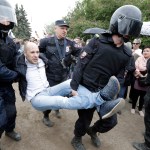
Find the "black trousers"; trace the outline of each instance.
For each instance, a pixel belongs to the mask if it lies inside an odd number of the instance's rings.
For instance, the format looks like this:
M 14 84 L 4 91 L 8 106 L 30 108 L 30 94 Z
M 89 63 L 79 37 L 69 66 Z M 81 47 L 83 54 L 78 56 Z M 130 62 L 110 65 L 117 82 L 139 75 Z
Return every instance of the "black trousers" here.
M 139 100 L 139 106 L 138 110 L 141 111 L 143 107 L 144 103 L 144 97 L 146 93 L 146 91 L 142 91 L 140 90 L 134 89 L 134 93 L 132 95 L 132 109 L 135 109 L 137 101 L 138 101 L 138 97 L 140 97 Z
M 150 148 L 150 91 L 148 91 L 144 98 L 145 100 L 145 115 L 144 119 L 145 125 L 145 135 L 144 138 L 145 136 L 145 141 L 146 145 Z
M 15 93 L 13 88 L 12 85 L 10 85 L 6 87 L 0 87 L 0 101 L 1 117 L 3 118 L 1 118 L 5 123 L 1 126 L 0 127 L 0 133 L 1 135 L 4 131 L 9 132 L 13 131 L 13 130 L 15 127 L 16 115 L 17 113 L 15 103 L 16 99 L 15 97 Z
M 79 117 L 75 124 L 75 126 L 74 133 L 76 137 L 81 137 L 85 135 L 91 123 L 93 116 L 94 112 L 96 109 L 97 108 L 94 108 L 90 109 L 86 109 L 78 110 L 78 115 Z M 96 132 L 104 133 L 112 129 L 117 123 L 117 116 L 116 114 L 111 117 L 107 119 L 102 120 L 100 119 L 94 123 L 93 127 L 92 125 L 92 129 L 95 133 Z

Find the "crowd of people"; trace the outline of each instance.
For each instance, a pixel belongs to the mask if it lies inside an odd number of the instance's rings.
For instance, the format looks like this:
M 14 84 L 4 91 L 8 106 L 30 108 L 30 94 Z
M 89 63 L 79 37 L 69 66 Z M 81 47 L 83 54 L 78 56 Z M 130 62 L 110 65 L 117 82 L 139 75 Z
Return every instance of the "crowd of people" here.
M 15 102 L 16 101 L 15 92 L 12 86 L 14 82 L 18 82 L 20 95 L 23 101 L 27 100 L 31 103 L 32 107 L 39 111 L 43 112 L 43 123 L 50 128 L 55 124 L 49 117 L 50 110 L 55 110 L 57 118 L 62 118 L 59 109 L 70 109 L 77 110 L 78 118 L 75 123 L 74 136 L 70 142 L 75 150 L 87 150 L 82 142 L 82 137 L 87 133 L 91 138 L 92 143 L 96 147 L 100 147 L 101 142 L 96 133 L 104 133 L 109 131 L 117 125 L 117 114 L 124 106 L 129 85 L 131 87 L 129 96 L 132 103 L 131 113 L 135 115 L 136 104 L 139 98 L 138 113 L 139 111 L 140 116 L 144 117 L 146 129 L 144 135 L 145 139 L 145 143 L 133 143 L 133 146 L 138 150 L 150 150 L 150 93 L 149 89 L 150 81 L 150 46 L 145 46 L 143 50 L 139 49 L 141 42 L 139 38 L 134 39 L 132 45 L 127 44 L 131 37 L 139 37 L 142 25 L 142 13 L 138 7 L 131 5 L 125 5 L 117 9 L 113 14 L 110 21 L 109 32 L 96 36 L 86 43 L 82 41 L 80 37 L 76 37 L 73 41 L 66 37 L 69 26 L 64 20 L 56 20 L 55 25 L 55 34 L 52 36 L 44 38 L 39 41 L 33 37 L 31 39 L 21 40 L 11 38 L 8 33 L 17 23 L 16 16 L 13 9 L 7 0 L 0 0 L 0 31 L 0 140 L 3 133 L 12 139 L 17 141 L 21 140 L 21 135 L 15 131 L 16 115 L 17 112 Z M 92 127 L 91 122 L 95 111 L 97 111 L 99 117 Z M 145 115 L 142 110 L 144 105 L 145 109 Z M 0 144 L 0 150 L 2 150 L 1 142 Z

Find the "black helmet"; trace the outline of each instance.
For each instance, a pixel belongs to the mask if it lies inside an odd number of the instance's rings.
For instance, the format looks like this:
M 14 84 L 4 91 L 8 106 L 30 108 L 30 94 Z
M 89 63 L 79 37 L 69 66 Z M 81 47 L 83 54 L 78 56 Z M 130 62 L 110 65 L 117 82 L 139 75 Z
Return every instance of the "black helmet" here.
M 142 24 L 142 14 L 140 10 L 140 9 L 135 6 L 131 5 L 125 5 L 123 6 L 122 6 L 115 11 L 112 16 L 110 22 L 109 30 L 113 33 L 111 34 L 117 34 L 131 36 L 135 36 L 135 37 L 139 36 L 143 22 Z
M 7 0 L 0 0 L 0 23 L 3 21 L 11 21 L 9 22 L 13 23 L 17 25 L 17 21 L 15 11 Z

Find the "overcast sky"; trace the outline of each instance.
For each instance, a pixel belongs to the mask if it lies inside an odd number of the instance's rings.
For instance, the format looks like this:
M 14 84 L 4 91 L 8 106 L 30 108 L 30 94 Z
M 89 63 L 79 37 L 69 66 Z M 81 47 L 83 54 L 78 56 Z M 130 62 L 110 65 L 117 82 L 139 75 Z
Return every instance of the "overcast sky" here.
M 12 4 L 12 5 L 14 8 L 16 3 L 18 3 L 19 7 L 22 4 L 28 16 L 29 21 L 31 24 L 33 31 L 36 31 L 41 32 L 43 29 L 44 31 L 44 25 L 46 24 L 50 24 L 54 22 L 56 21 L 54 20 L 62 19 L 62 17 L 66 16 L 68 11 L 72 10 L 75 6 L 76 1 L 79 1 L 77 0 L 9 0 Z

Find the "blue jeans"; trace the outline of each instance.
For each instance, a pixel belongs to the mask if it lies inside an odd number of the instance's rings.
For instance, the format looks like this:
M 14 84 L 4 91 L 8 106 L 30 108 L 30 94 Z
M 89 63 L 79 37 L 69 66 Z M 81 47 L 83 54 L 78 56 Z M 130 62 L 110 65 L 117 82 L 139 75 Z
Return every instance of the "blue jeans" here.
M 78 89 L 78 96 L 74 96 L 69 98 L 64 96 L 66 96 L 70 94 L 71 92 L 70 81 L 72 80 L 68 80 L 64 82 L 62 82 L 62 83 L 52 87 L 50 87 L 36 95 L 31 101 L 32 106 L 36 109 L 40 111 L 43 111 L 51 109 L 55 110 L 62 109 L 69 109 L 73 110 L 80 109 L 84 109 L 93 108 L 94 106 L 98 106 L 104 103 L 104 100 L 99 96 L 99 92 L 93 93 L 84 87 L 80 85 Z

